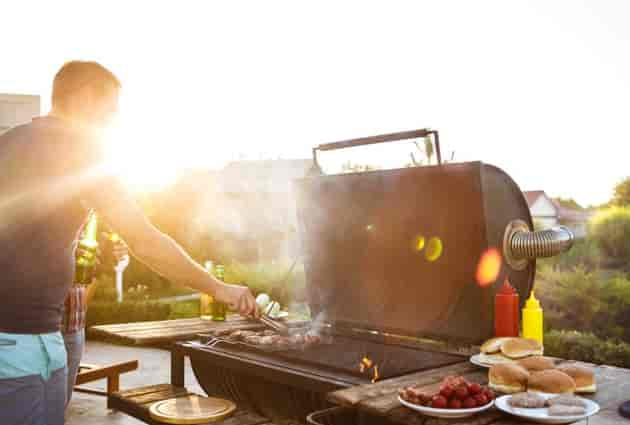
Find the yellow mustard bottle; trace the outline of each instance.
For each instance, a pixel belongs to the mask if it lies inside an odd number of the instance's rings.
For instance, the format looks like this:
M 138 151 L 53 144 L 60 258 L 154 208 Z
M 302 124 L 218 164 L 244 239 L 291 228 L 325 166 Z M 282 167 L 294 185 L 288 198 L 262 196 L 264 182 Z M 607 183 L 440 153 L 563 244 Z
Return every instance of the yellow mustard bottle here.
M 536 340 L 543 344 L 543 312 L 539 300 L 535 298 L 534 291 L 532 289 L 530 296 L 526 301 L 525 306 L 522 310 L 522 318 L 523 328 L 522 335 L 524 338 L 528 338 Z

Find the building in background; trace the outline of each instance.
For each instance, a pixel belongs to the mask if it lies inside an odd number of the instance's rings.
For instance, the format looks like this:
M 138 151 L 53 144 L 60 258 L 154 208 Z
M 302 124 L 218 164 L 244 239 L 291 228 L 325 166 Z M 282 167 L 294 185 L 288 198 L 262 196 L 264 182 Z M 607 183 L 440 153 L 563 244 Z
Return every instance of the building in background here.
M 567 226 L 574 234 L 576 238 L 582 238 L 586 236 L 588 223 L 595 213 L 587 210 L 572 209 L 562 205 L 557 201 L 550 197 L 542 190 L 535 191 L 524 191 L 523 193 L 527 201 L 533 220 L 543 228 L 548 228 L 553 226 L 562 225 Z
M 12 127 L 29 122 L 35 117 L 40 116 L 40 96 L 36 95 L 8 94 L 0 94 L 0 135 Z

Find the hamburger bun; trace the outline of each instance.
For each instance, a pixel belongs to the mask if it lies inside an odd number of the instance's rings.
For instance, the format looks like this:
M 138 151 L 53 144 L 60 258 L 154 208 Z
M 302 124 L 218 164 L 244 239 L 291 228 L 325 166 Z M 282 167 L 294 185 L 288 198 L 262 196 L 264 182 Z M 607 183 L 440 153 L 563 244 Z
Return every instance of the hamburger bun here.
M 525 391 L 529 373 L 526 369 L 521 366 L 514 363 L 505 363 L 503 364 L 497 364 L 492 366 L 489 371 L 489 387 L 493 390 L 502 393 L 511 394 Z
M 555 369 L 554 361 L 548 357 L 538 356 L 533 356 L 531 357 L 526 357 L 515 362 L 522 366 L 530 372 L 543 371 L 541 370 Z
M 594 373 L 591 369 L 585 367 L 572 364 L 567 365 L 563 365 L 557 368 L 557 370 L 564 372 L 574 380 L 576 387 L 575 392 L 580 393 L 596 393 L 596 381 Z
M 485 365 L 491 366 L 496 364 L 507 363 L 513 362 L 513 360 L 506 357 L 500 353 L 492 354 L 479 353 L 478 358 L 479 362 Z
M 511 338 L 501 344 L 501 353 L 506 356 L 512 359 L 518 359 L 530 356 L 534 356 L 536 355 L 541 356 L 543 353 L 543 346 L 537 341 L 532 339 L 518 338 Z
M 527 383 L 528 391 L 555 394 L 559 394 L 574 393 L 576 388 L 575 381 L 567 374 L 561 371 L 553 369 L 530 373 Z
M 481 353 L 488 354 L 493 354 L 501 352 L 502 343 L 511 338 L 505 337 L 496 337 L 488 340 L 481 345 L 480 349 Z

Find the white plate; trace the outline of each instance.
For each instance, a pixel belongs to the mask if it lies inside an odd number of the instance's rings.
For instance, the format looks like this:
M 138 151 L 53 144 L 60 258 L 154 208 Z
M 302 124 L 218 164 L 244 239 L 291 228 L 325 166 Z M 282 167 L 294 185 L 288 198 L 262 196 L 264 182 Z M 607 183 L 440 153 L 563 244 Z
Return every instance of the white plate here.
M 582 398 L 587 404 L 585 414 L 576 416 L 550 416 L 548 413 L 548 408 L 537 408 L 533 409 L 527 408 L 518 408 L 510 406 L 508 401 L 512 395 L 507 395 L 498 398 L 495 400 L 495 404 L 498 409 L 504 412 L 521 418 L 540 423 L 547 424 L 565 424 L 580 421 L 594 415 L 599 412 L 600 408 L 596 402 Z M 546 399 L 556 396 L 551 394 L 539 394 Z
M 414 404 L 406 401 L 399 396 L 398 399 L 402 405 L 425 415 L 438 418 L 461 418 L 468 417 L 480 412 L 487 410 L 493 406 L 494 400 L 484 406 L 470 409 L 438 409 Z
M 480 354 L 476 354 L 476 355 L 471 356 L 469 360 L 472 364 L 482 367 L 487 368 L 489 368 L 493 365 L 481 362 L 480 358 L 481 358 Z M 504 360 L 506 361 L 498 361 L 493 364 L 506 363 L 511 363 L 515 361 L 508 359 Z

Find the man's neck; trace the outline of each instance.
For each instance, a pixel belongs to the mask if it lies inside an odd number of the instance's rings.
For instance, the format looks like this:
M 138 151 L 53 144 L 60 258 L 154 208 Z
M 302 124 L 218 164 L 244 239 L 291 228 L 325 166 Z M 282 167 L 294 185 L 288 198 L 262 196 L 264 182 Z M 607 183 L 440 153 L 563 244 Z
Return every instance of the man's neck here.
M 47 116 L 63 121 L 68 126 L 81 131 L 95 132 L 98 130 L 94 126 L 87 123 L 83 120 L 79 119 L 72 115 L 59 110 L 51 109 Z

